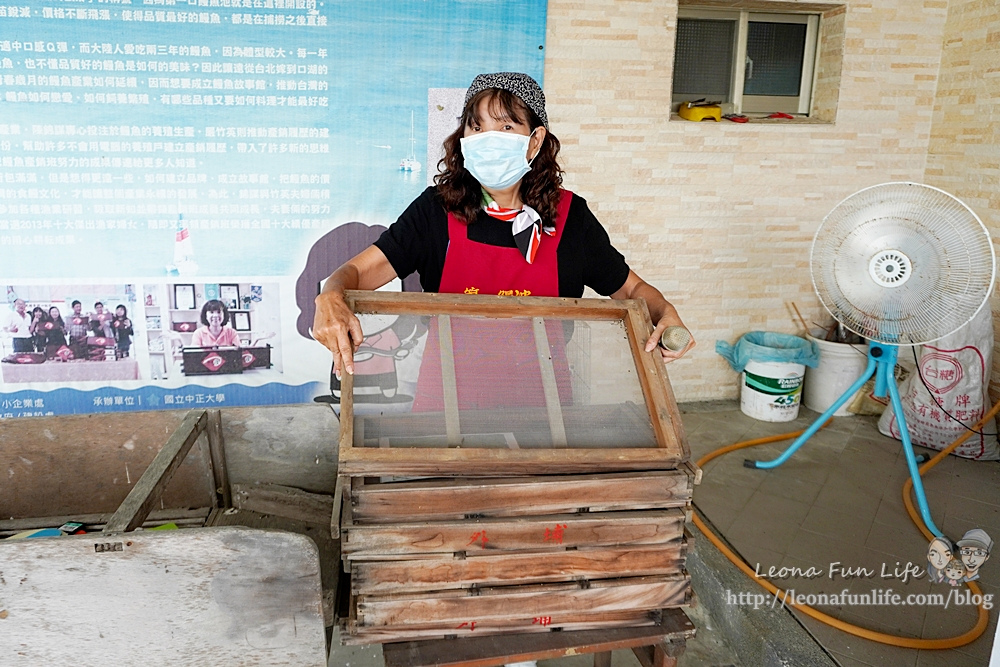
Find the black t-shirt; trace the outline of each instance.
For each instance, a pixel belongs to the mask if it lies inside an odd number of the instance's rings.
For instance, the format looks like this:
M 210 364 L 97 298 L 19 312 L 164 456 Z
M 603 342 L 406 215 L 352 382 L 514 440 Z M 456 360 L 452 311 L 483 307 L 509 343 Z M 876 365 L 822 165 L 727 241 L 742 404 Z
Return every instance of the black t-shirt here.
M 573 195 L 565 225 L 557 249 L 559 297 L 582 297 L 584 285 L 605 296 L 611 295 L 623 286 L 628 276 L 629 268 L 623 255 L 614 248 L 606 231 L 589 209 L 584 198 Z M 438 292 L 449 242 L 447 215 L 434 187 L 428 187 L 374 243 L 385 255 L 399 277 L 404 278 L 415 271 L 419 272 L 421 285 L 425 292 Z M 510 223 L 496 220 L 481 210 L 477 219 L 468 226 L 468 238 L 473 241 L 501 247 L 516 247 Z

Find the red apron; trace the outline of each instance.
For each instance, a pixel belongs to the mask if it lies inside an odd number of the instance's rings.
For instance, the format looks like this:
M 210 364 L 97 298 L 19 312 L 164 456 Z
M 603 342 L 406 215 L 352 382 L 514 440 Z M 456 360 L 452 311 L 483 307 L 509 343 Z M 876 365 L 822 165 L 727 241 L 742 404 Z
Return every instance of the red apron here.
M 508 319 L 483 322 L 468 318 L 451 318 L 458 402 L 460 409 L 491 409 L 501 407 L 544 406 L 545 400 L 532 322 L 521 319 Z M 557 211 L 555 236 L 543 235 L 533 263 L 528 264 L 518 248 L 494 246 L 469 240 L 467 226 L 448 213 L 449 241 L 439 291 L 443 293 L 460 293 L 514 296 L 559 296 L 557 251 L 572 199 L 572 192 L 563 189 Z M 432 318 L 421 365 L 413 411 L 441 411 L 443 407 L 438 319 Z M 571 404 L 570 374 L 565 352 L 564 330 L 559 320 L 546 321 L 546 331 L 561 404 Z M 489 370 L 490 378 L 481 377 L 484 369 Z

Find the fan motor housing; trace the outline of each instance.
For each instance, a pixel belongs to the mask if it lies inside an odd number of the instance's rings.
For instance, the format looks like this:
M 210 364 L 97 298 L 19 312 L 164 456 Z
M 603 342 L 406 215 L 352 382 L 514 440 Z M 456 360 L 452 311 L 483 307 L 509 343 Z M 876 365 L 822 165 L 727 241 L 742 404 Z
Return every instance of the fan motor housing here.
M 869 265 L 869 273 L 873 280 L 881 286 L 889 288 L 899 287 L 906 283 L 912 274 L 913 267 L 909 258 L 902 251 L 889 249 L 878 252 L 871 259 Z

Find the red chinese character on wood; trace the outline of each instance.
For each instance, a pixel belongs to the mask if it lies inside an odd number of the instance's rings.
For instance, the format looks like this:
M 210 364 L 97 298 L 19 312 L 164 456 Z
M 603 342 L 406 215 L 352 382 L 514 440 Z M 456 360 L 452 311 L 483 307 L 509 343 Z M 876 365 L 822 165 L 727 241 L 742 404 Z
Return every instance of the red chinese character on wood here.
M 554 529 L 545 528 L 545 535 L 543 541 L 551 541 L 562 544 L 563 540 L 563 531 L 568 527 L 567 524 L 556 524 Z
M 550 616 L 545 616 L 541 617 L 534 617 L 532 620 L 532 625 L 537 624 L 543 626 L 547 626 L 551 624 L 552 620 Z
M 487 534 L 485 530 L 475 532 L 466 546 L 472 545 L 477 542 L 480 542 L 482 548 L 485 548 L 488 541 Z
M 476 624 L 475 620 L 471 622 L 464 622 L 460 624 L 457 628 L 458 629 L 466 628 L 467 627 L 470 631 L 474 631 Z

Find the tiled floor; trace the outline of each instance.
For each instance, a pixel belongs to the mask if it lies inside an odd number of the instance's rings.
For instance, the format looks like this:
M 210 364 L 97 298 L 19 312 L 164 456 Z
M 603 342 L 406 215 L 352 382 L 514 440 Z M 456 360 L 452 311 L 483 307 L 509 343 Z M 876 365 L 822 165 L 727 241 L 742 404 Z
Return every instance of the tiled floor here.
M 901 444 L 878 433 L 876 417 L 840 417 L 812 438 L 785 464 L 771 471 L 743 468 L 743 459 L 770 460 L 782 452 L 792 441 L 770 444 L 734 452 L 708 463 L 694 497 L 696 506 L 753 568 L 818 568 L 824 574 L 813 578 L 789 577 L 773 583 L 800 593 L 856 593 L 890 589 L 899 593 L 948 593 L 948 584 L 930 584 L 925 576 L 904 583 L 901 578 L 880 576 L 912 563 L 923 572 L 928 544 L 904 511 L 901 488 L 908 475 Z M 1000 463 L 974 462 L 950 456 L 926 475 L 924 482 L 932 517 L 940 529 L 955 541 L 971 528 L 982 528 L 995 539 L 1000 539 Z M 859 638 L 795 613 L 811 633 L 845 667 L 867 666 L 987 665 L 996 627 L 997 609 L 993 609 L 987 631 L 972 643 L 949 651 L 904 649 Z M 889 606 L 845 605 L 819 609 L 850 623 L 881 632 L 919 638 L 941 638 L 964 634 L 976 624 L 975 607 Z M 819 415 L 802 407 L 796 422 L 765 423 L 743 415 L 734 401 L 680 406 L 695 461 L 725 444 L 804 429 Z M 981 571 L 980 585 L 986 594 L 1000 593 L 1000 563 L 987 561 Z M 831 564 L 840 562 L 843 568 L 866 568 L 871 573 L 853 577 L 829 574 Z

